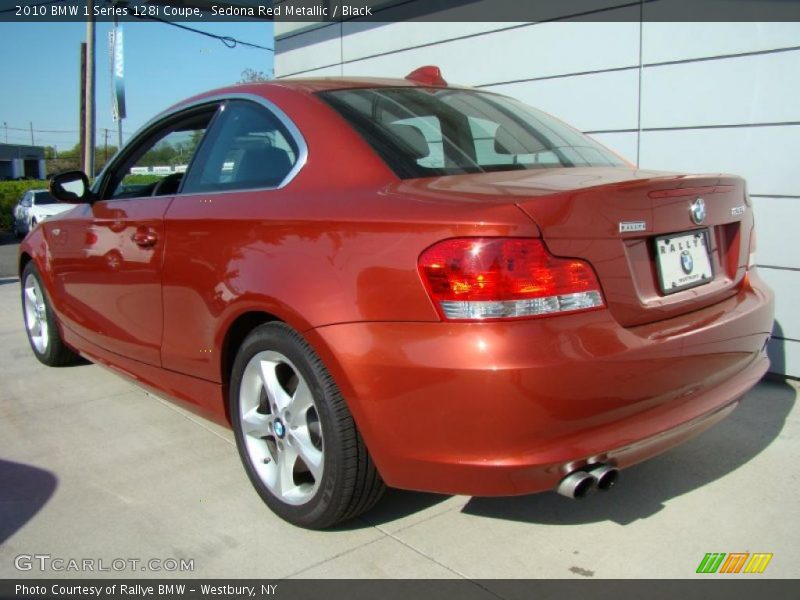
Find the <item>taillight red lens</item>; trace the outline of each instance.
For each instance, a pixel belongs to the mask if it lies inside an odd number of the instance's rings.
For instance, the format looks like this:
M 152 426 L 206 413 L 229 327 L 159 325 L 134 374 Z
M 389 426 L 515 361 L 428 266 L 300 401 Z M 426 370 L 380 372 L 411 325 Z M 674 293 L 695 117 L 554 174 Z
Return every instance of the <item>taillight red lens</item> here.
M 457 238 L 440 242 L 424 251 L 418 260 L 420 273 L 434 302 L 442 317 L 452 320 L 471 320 L 521 318 L 598 308 L 604 305 L 599 283 L 591 266 L 583 260 L 558 258 L 551 255 L 541 240 L 521 238 Z

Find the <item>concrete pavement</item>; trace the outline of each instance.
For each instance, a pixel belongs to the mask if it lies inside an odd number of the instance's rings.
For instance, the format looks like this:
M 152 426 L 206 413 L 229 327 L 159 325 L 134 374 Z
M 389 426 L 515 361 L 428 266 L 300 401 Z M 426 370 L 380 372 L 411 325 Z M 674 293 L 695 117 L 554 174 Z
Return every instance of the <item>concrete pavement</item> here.
M 192 576 L 202 578 L 238 577 L 503 578 L 692 578 L 705 552 L 771 552 L 775 555 L 762 577 L 799 577 L 800 568 L 800 505 L 797 501 L 800 418 L 796 404 L 797 387 L 783 382 L 762 382 L 726 421 L 681 447 L 623 473 L 617 489 L 576 503 L 551 493 L 516 498 L 486 499 L 390 491 L 375 509 L 357 521 L 330 532 L 308 532 L 283 523 L 261 503 L 241 468 L 231 433 L 152 396 L 103 368 L 91 364 L 59 369 L 45 368 L 31 355 L 20 318 L 18 281 L 0 280 L 0 577 L 92 577 L 98 572 L 40 570 L 33 555 L 93 561 L 96 568 L 122 558 L 127 567 L 98 575 L 124 577 Z M 143 571 L 130 560 L 193 560 L 193 572 Z M 34 561 L 31 570 L 18 571 L 15 562 L 24 567 Z
M 0 231 L 0 279 L 5 278 L 12 278 L 17 276 L 17 254 L 19 242 L 13 235 L 7 232 Z

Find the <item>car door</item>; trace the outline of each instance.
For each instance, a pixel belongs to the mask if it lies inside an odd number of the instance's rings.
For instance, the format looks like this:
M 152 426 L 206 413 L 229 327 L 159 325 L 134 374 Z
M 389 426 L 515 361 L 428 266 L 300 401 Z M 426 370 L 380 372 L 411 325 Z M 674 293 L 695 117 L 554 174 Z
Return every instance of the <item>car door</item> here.
M 165 258 L 163 293 L 165 319 L 162 358 L 164 368 L 210 380 L 219 379 L 220 341 L 215 339 L 221 316 L 233 301 L 249 294 L 245 281 L 249 277 L 262 278 L 268 276 L 259 270 L 259 260 L 291 232 L 291 224 L 281 220 L 287 198 L 281 188 L 289 182 L 305 162 L 306 150 L 299 131 L 276 106 L 254 99 L 230 99 L 215 120 L 183 183 L 182 192 L 170 206 L 166 217 L 171 253 Z M 280 279 L 270 285 L 281 286 Z
M 146 129 L 114 160 L 93 189 L 96 201 L 80 206 L 66 217 L 48 225 L 54 276 L 61 300 L 59 308 L 65 325 L 90 342 L 108 351 L 148 364 L 161 366 L 160 349 L 163 329 L 162 274 L 165 246 L 164 216 L 179 187 L 181 179 L 216 110 L 214 105 L 198 108 L 169 118 Z

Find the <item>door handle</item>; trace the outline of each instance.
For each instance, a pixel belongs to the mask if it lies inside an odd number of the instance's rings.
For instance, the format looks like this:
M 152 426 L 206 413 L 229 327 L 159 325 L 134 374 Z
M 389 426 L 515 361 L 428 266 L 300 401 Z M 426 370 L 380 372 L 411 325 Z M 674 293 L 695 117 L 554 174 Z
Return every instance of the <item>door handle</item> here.
M 132 240 L 140 247 L 152 247 L 158 242 L 158 236 L 156 231 L 151 228 L 143 226 L 139 226 L 132 236 Z

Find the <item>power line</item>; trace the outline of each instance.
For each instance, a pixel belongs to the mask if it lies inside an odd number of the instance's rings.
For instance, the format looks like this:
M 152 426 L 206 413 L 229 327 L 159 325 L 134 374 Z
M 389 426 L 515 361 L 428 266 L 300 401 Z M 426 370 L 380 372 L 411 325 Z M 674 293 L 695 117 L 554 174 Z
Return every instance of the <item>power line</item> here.
M 64 134 L 71 133 L 75 134 L 80 132 L 79 130 L 63 129 L 39 129 L 35 128 L 32 130 L 36 133 L 41 133 Z M 21 128 L 17 127 L 8 126 L 4 128 L 10 131 L 18 131 L 28 133 L 30 132 L 30 127 Z M 124 131 L 125 135 L 129 135 L 129 132 L 125 132 Z M 110 126 L 109 129 L 113 129 Z
M 38 129 L 34 129 L 34 132 L 39 133 L 62 134 L 68 134 L 77 133 L 77 130 L 60 130 Z M 30 128 L 18 128 L 10 126 L 6 128 L 10 131 L 26 132 L 27 134 L 30 130 Z
M 238 46 L 244 46 L 271 52 L 274 52 L 274 48 L 267 47 L 237 39 L 230 36 L 224 36 L 215 34 L 178 23 L 152 16 L 146 15 L 141 15 L 136 18 L 153 20 L 191 32 L 215 39 L 221 42 L 227 47 L 232 49 Z

